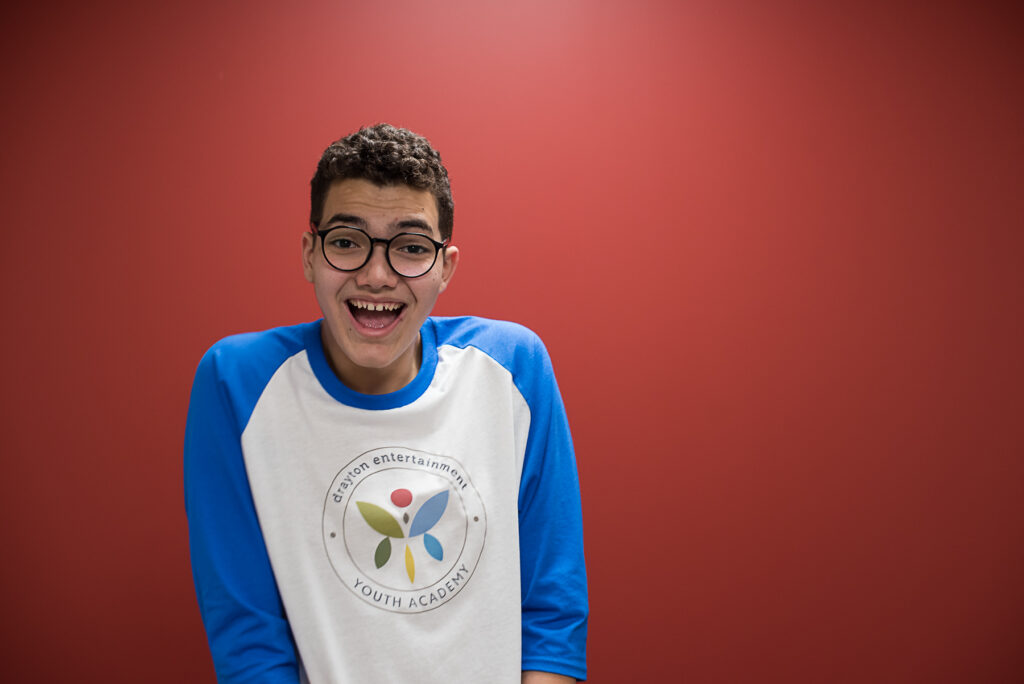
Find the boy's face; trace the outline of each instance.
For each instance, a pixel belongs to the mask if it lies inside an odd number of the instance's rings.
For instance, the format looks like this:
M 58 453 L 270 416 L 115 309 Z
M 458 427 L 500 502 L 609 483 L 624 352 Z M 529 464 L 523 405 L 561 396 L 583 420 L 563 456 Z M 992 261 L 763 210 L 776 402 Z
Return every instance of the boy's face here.
M 322 336 L 326 353 L 336 373 L 351 388 L 364 393 L 377 394 L 398 390 L 414 378 L 420 364 L 419 330 L 455 271 L 459 257 L 458 248 L 450 246 L 439 254 L 431 270 L 419 278 L 406 278 L 397 274 L 387 263 L 384 245 L 374 244 L 369 262 L 356 271 L 341 272 L 331 267 L 324 258 L 320 238 L 309 231 L 302 238 L 303 267 L 305 276 L 314 286 L 315 294 L 324 317 Z M 440 242 L 436 201 L 430 192 L 403 185 L 380 186 L 362 179 L 347 179 L 333 183 L 326 195 L 319 229 L 347 226 L 360 228 L 373 238 L 390 238 L 402 232 L 422 233 Z

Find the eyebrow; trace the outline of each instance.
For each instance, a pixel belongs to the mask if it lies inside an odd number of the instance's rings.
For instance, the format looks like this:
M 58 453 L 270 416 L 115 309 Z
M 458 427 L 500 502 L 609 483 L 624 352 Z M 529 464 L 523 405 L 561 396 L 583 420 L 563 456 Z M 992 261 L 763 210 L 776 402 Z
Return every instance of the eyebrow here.
M 328 226 L 332 224 L 339 223 L 363 228 L 367 228 L 367 222 L 359 216 L 341 213 L 336 213 L 323 225 Z M 428 234 L 432 234 L 433 228 L 427 221 L 417 218 L 407 218 L 397 222 L 396 227 L 403 229 L 414 228 L 422 230 Z
M 353 215 L 339 213 L 334 215 L 324 224 L 327 225 L 337 222 L 339 223 L 352 224 L 362 227 L 366 227 L 366 221 L 360 217 Z
M 419 228 L 428 233 L 432 233 L 432 226 L 425 220 L 414 218 L 405 219 L 398 222 L 397 226 L 401 228 Z

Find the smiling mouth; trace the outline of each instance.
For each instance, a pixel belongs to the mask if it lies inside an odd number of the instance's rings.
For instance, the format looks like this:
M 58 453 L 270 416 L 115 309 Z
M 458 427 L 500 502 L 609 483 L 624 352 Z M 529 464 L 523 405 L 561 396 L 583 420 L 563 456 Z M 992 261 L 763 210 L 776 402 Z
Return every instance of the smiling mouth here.
M 396 302 L 376 302 L 365 300 L 349 299 L 347 303 L 350 312 L 354 320 L 362 327 L 373 329 L 385 329 L 398 319 L 406 305 Z

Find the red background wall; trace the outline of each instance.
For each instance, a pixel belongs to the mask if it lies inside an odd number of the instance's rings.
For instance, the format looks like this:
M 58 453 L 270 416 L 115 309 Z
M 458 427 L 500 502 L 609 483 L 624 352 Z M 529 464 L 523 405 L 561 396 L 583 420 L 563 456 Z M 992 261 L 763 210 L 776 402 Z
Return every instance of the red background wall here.
M 519 320 L 541 333 L 554 357 L 578 447 L 592 595 L 591 682 L 1007 682 L 1024 677 L 1024 479 L 1022 277 L 1024 156 L 1021 15 L 1000 3 L 630 2 L 393 1 L 386 3 L 278 2 L 28 3 L 2 9 L 2 298 L 2 678 L 47 682 L 213 682 L 191 584 L 181 489 L 181 442 L 191 375 L 203 349 L 225 334 L 312 319 L 318 314 L 298 262 L 309 178 L 324 145 L 361 125 L 386 120 L 425 133 L 441 149 L 453 179 L 462 267 L 437 310 Z

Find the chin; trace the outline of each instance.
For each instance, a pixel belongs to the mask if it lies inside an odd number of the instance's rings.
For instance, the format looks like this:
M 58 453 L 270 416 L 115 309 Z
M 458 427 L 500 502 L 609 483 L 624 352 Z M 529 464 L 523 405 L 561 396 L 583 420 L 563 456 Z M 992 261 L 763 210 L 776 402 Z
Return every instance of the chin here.
M 416 337 L 404 344 L 400 344 L 396 341 L 380 342 L 346 339 L 344 344 L 340 344 L 340 350 L 351 363 L 361 368 L 380 370 L 386 369 L 399 362 L 406 353 L 415 348 Z

